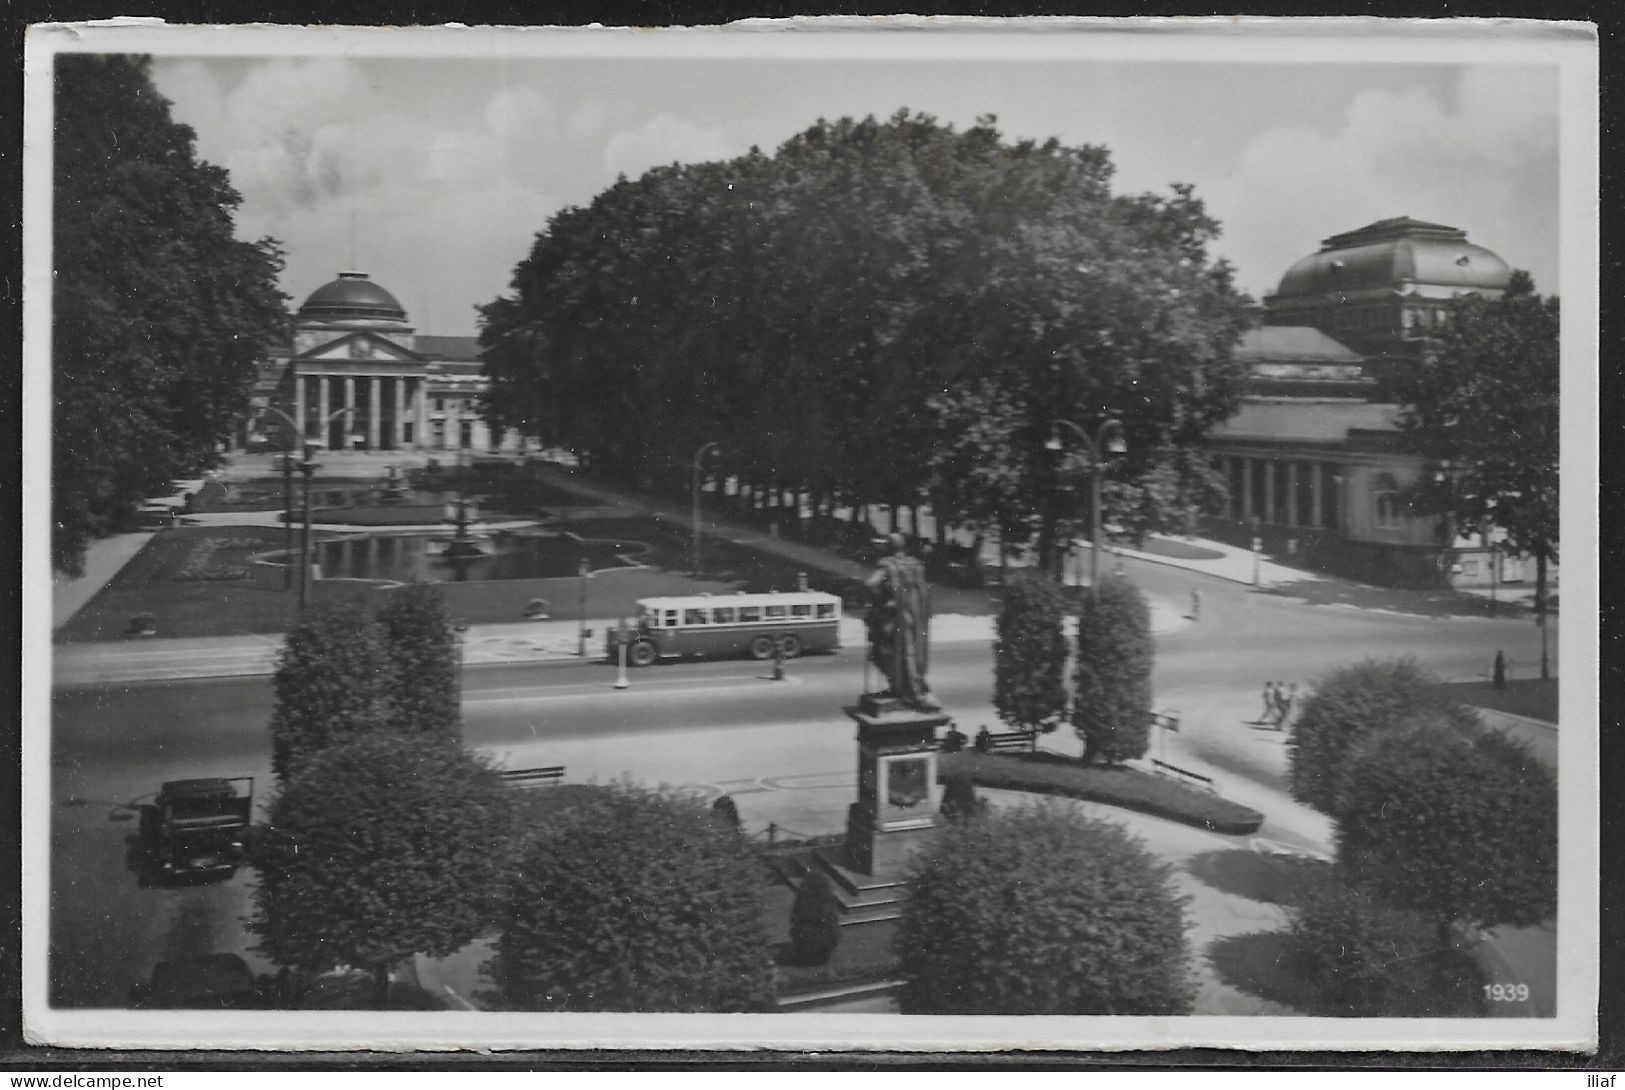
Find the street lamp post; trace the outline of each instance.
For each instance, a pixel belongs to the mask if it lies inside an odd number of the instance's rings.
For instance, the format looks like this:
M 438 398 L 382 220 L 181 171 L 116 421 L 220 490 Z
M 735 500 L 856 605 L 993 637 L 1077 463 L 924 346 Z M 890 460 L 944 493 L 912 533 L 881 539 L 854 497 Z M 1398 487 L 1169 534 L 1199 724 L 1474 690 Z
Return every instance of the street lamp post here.
M 291 430 L 292 437 L 303 451 L 303 459 L 298 466 L 302 476 L 303 494 L 302 500 L 303 524 L 301 536 L 299 590 L 299 602 L 301 610 L 308 604 L 310 591 L 311 523 L 311 481 L 318 466 L 314 461 L 314 451 L 325 445 L 323 438 L 309 438 L 301 423 L 274 406 L 264 406 L 265 410 L 273 414 L 286 423 Z M 290 580 L 286 571 L 287 564 L 292 561 L 291 524 L 291 499 L 289 495 L 292 469 L 291 442 L 284 454 L 284 483 L 285 563 L 284 590 L 289 589 Z M 321 423 L 321 435 L 325 436 L 333 420 L 354 415 L 355 408 L 345 407 L 330 413 Z
M 1090 597 L 1098 595 L 1101 518 L 1101 472 L 1103 468 L 1103 455 L 1123 454 L 1127 449 L 1121 421 L 1112 416 L 1102 422 L 1092 438 L 1084 428 L 1066 419 L 1055 419 L 1055 426 L 1068 428 L 1083 442 L 1090 455 L 1091 524 L 1090 529 Z M 1046 449 L 1059 451 L 1063 446 L 1058 436 L 1052 433 Z
M 283 485 L 284 559 L 283 568 L 284 572 L 283 591 L 286 592 L 292 589 L 293 528 L 292 515 L 292 484 L 293 460 L 291 452 L 284 450 L 281 457 Z
M 702 459 L 707 452 L 719 447 L 720 443 L 712 441 L 705 444 L 696 450 L 692 462 L 692 550 L 693 568 L 696 575 L 702 571 L 701 545 L 701 515 L 700 496 L 702 481 Z
M 587 590 L 587 581 L 591 575 L 590 562 L 583 557 L 578 566 L 579 585 L 578 656 L 585 660 L 587 653 L 588 630 L 586 624 Z

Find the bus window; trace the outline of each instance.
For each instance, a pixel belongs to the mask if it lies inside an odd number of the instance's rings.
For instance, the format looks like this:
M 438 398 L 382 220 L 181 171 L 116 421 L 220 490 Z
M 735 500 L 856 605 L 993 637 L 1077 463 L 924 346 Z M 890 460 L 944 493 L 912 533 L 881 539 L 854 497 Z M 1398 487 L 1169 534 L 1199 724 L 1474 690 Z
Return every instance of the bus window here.
M 686 609 L 684 612 L 684 625 L 702 625 L 708 623 L 709 618 L 708 615 L 709 611 L 705 609 Z
M 664 627 L 676 627 L 678 623 L 678 612 L 675 610 L 664 610 L 665 618 Z
M 766 618 L 769 620 L 784 619 L 786 615 L 786 608 L 783 604 L 766 606 Z
M 817 606 L 817 619 L 832 619 L 835 614 L 835 607 L 833 603 L 819 603 Z
M 761 607 L 757 606 L 742 606 L 739 610 L 739 620 L 742 622 L 759 622 L 761 619 Z
M 810 618 L 812 615 L 812 608 L 811 604 L 798 604 L 790 606 L 790 614 L 792 618 Z
M 717 607 L 714 611 L 714 622 L 718 624 L 727 624 L 734 623 L 736 618 L 736 611 L 734 607 Z

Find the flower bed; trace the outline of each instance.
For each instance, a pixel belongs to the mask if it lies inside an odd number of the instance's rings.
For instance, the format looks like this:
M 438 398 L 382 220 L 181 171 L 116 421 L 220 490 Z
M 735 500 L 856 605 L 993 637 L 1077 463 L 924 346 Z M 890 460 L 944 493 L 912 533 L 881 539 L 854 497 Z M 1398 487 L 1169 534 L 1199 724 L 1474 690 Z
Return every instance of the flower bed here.
M 1247 807 L 1138 770 L 1119 766 L 1088 766 L 1075 759 L 1049 754 L 986 754 L 968 751 L 939 756 L 939 776 L 944 779 L 954 773 L 966 773 L 977 786 L 1077 798 L 1150 814 L 1228 835 L 1246 835 L 1258 831 L 1264 815 Z

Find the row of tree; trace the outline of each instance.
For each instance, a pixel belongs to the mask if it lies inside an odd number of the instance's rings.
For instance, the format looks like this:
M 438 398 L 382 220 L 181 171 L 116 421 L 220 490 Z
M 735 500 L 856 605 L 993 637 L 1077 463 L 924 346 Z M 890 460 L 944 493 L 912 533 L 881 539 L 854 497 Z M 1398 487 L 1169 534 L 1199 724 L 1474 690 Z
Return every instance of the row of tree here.
M 1132 527 L 1179 528 L 1217 484 L 1196 447 L 1203 431 L 1232 412 L 1239 373 L 1232 351 L 1245 317 L 1227 265 L 1208 254 L 1219 228 L 1187 186 L 1165 196 L 1112 194 L 1106 149 L 1003 139 L 990 117 L 963 131 L 904 110 L 886 121 L 820 121 L 770 154 L 656 169 L 553 217 L 513 276 L 512 293 L 482 308 L 482 344 L 491 385 L 484 409 L 492 420 L 573 449 L 595 470 L 636 481 L 686 488 L 691 457 L 705 442 L 721 442 L 725 465 L 754 483 L 792 489 L 815 507 L 928 503 L 946 524 L 1052 537 L 1062 515 L 1081 517 L 1075 500 L 1035 511 L 1034 499 L 1083 483 L 1088 456 L 1048 450 L 1058 418 L 1097 424 L 1110 412 L 1122 419 L 1130 452 L 1112 466 L 1107 501 L 1112 518 Z
M 196 475 L 217 463 L 219 445 L 246 410 L 256 365 L 268 345 L 284 340 L 287 322 L 285 299 L 277 287 L 282 255 L 272 240 L 249 243 L 234 239 L 232 215 L 240 200 L 223 170 L 195 158 L 193 130 L 170 119 L 170 105 L 154 88 L 145 56 L 64 53 L 56 56 L 53 181 L 52 414 L 52 558 L 56 568 L 77 574 L 87 542 L 120 527 L 144 499 L 176 477 Z

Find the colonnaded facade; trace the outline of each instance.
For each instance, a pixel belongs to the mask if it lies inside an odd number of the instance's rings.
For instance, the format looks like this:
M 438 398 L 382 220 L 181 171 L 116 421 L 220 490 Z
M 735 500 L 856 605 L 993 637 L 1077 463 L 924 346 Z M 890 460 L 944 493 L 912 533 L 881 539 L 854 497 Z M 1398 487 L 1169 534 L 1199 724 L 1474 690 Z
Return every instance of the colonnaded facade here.
M 1422 360 L 1430 335 L 1465 297 L 1500 298 L 1510 282 L 1511 270 L 1499 256 L 1469 241 L 1460 229 L 1399 216 L 1325 239 L 1319 250 L 1294 264 L 1263 303 L 1262 324 L 1247 333 L 1236 352 L 1249 366 L 1247 386 L 1238 412 L 1208 435 L 1210 448 L 1229 485 L 1229 509 L 1207 521 L 1207 534 L 1244 545 L 1258 539 L 1269 552 L 1295 554 L 1309 565 L 1370 582 L 1473 585 L 1523 581 L 1524 564 L 1498 549 L 1495 529 L 1462 539 L 1438 516 L 1416 516 L 1405 502 L 1406 489 L 1431 469 L 1403 447 L 1393 383 L 1398 374 Z
M 306 436 L 320 437 L 327 449 L 338 451 L 467 451 L 473 454 L 518 454 L 528 450 L 524 436 L 491 429 L 477 409 L 487 384 L 476 337 L 417 334 L 396 298 L 362 272 L 349 271 L 315 290 L 295 313 L 292 345 L 270 346 L 261 365 L 250 414 L 237 438 L 240 446 L 278 448 L 284 441 L 269 434 L 278 430 L 274 408 L 300 422 Z

